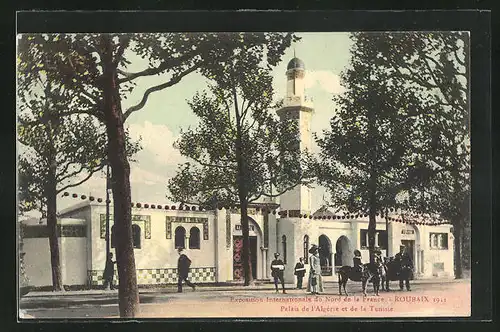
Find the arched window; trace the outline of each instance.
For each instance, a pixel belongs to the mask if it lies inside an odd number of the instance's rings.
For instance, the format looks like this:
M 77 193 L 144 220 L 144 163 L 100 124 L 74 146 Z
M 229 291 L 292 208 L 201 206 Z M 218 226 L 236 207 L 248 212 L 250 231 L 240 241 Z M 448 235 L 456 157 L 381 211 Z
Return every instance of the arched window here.
M 111 244 L 111 248 L 115 248 L 116 243 L 115 226 L 114 224 L 111 228 L 110 240 Z
M 175 247 L 178 248 L 185 248 L 185 241 L 186 231 L 182 226 L 178 226 L 175 230 Z
M 200 249 L 200 230 L 196 227 L 192 227 L 190 230 L 189 244 L 189 248 L 192 249 Z
M 282 237 L 282 242 L 283 258 L 283 263 L 286 264 L 287 264 L 287 248 L 286 237 L 284 234 Z
M 141 248 L 141 229 L 139 225 L 135 224 L 133 224 L 132 227 L 132 233 L 133 243 L 133 247 L 139 249 Z
M 303 247 L 303 252 L 304 264 L 308 264 L 308 259 L 309 241 L 309 236 L 307 235 L 304 236 Z

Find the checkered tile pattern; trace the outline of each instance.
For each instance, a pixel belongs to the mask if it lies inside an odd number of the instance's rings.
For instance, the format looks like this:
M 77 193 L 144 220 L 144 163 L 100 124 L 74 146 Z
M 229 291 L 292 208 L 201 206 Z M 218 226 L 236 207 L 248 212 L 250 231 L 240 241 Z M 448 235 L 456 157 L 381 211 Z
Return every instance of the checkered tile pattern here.
M 136 269 L 137 277 L 137 281 L 138 285 L 172 284 L 177 284 L 177 268 L 166 268 L 161 269 Z M 202 283 L 215 282 L 215 267 L 200 267 L 196 268 L 191 268 L 188 276 L 190 280 L 196 283 Z M 88 273 L 88 279 L 91 286 L 103 285 L 104 281 L 103 278 L 103 270 L 90 270 Z M 114 284 L 118 284 L 118 275 L 115 268 Z

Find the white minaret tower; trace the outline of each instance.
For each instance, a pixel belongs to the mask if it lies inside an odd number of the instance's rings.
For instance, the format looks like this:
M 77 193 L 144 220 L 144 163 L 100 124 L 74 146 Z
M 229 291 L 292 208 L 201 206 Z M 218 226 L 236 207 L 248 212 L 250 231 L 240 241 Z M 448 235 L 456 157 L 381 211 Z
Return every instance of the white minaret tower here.
M 287 77 L 287 92 L 284 101 L 284 105 L 277 113 L 281 119 L 290 118 L 294 118 L 299 121 L 300 151 L 311 150 L 312 144 L 311 121 L 313 110 L 313 106 L 312 101 L 305 96 L 305 67 L 303 61 L 295 57 L 288 63 L 286 75 Z M 311 214 L 311 192 L 309 188 L 303 185 L 299 185 L 281 196 L 280 201 L 281 211 L 287 210 L 289 216 L 298 216 L 301 214 Z
M 296 187 L 280 196 L 280 206 L 281 216 L 276 225 L 276 247 L 287 267 L 285 269 L 285 280 L 293 280 L 294 266 L 300 256 L 307 262 L 309 255 L 307 251 L 312 243 L 317 244 L 317 231 L 312 221 L 309 217 L 311 214 L 311 191 L 306 185 L 297 185 Z M 311 121 L 313 110 L 313 106 L 312 101 L 305 96 L 305 66 L 303 61 L 295 57 L 288 63 L 286 75 L 287 77 L 287 91 L 283 107 L 276 112 L 282 120 L 291 118 L 299 121 L 300 151 L 310 150 L 312 146 Z M 308 263 L 305 269 L 309 269 Z

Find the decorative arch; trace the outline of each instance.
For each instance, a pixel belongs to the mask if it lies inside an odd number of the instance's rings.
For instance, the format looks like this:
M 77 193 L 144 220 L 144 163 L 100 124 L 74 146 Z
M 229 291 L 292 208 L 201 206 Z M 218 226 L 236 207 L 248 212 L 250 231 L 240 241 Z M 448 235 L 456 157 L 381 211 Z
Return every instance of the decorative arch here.
M 338 239 L 336 243 L 336 249 L 334 261 L 334 265 L 337 266 L 342 266 L 351 265 L 352 263 L 353 253 L 353 249 L 351 243 L 351 242 L 347 236 L 343 235 L 338 238 Z
M 139 249 L 141 248 L 141 228 L 139 225 L 135 224 L 133 224 L 132 227 L 132 233 L 133 243 L 133 247 Z
M 175 247 L 178 248 L 183 248 L 187 247 L 185 245 L 186 231 L 184 227 L 180 226 L 177 226 L 174 233 L 175 235 Z
M 260 226 L 259 225 L 252 217 L 248 216 L 249 225 L 253 225 L 255 228 L 256 233 L 261 237 L 263 236 L 263 232 Z
M 333 275 L 332 274 L 332 247 L 330 239 L 326 235 L 322 234 L 319 238 L 319 253 L 320 263 L 322 271 L 322 275 L 329 276 Z
M 198 227 L 194 226 L 190 229 L 189 246 L 189 248 L 192 249 L 200 249 L 200 231 Z

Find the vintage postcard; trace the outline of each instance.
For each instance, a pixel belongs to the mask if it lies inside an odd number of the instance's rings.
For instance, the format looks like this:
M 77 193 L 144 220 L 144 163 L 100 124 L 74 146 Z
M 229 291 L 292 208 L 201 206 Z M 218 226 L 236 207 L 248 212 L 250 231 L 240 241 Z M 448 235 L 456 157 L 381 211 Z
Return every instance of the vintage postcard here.
M 218 318 L 289 318 L 322 317 L 391 318 L 414 317 L 467 317 L 471 316 L 470 201 L 470 34 L 466 31 L 349 32 L 99 33 L 21 33 L 17 35 L 17 97 L 19 280 L 19 319 Z

